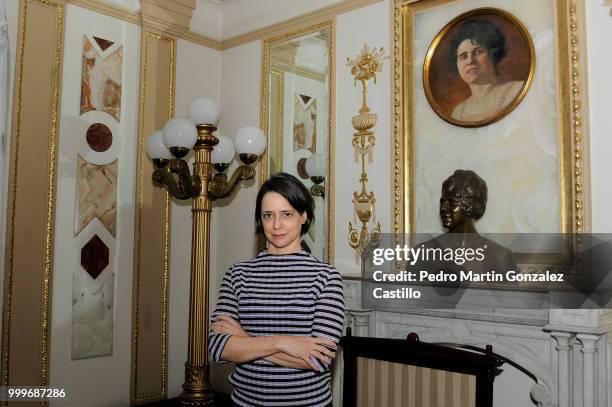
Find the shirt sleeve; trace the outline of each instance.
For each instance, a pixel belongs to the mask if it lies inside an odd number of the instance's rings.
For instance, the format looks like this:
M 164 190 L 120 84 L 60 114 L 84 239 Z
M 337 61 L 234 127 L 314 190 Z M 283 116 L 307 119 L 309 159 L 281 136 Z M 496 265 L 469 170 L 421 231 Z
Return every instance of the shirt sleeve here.
M 223 314 L 228 315 L 237 321 L 239 321 L 238 309 L 238 300 L 231 280 L 232 270 L 231 268 L 224 277 L 221 284 L 217 306 L 211 316 L 211 324 L 215 321 L 216 317 Z M 226 363 L 221 358 L 224 348 L 231 335 L 223 333 L 215 332 L 211 329 L 209 332 L 208 345 L 208 350 L 213 360 L 217 363 Z
M 327 281 L 315 304 L 315 311 L 312 332 L 312 336 L 328 338 L 336 343 L 338 343 L 342 334 L 344 320 L 345 308 L 342 279 L 341 275 L 335 268 L 331 268 Z M 321 370 L 329 371 L 329 367 L 315 359 Z

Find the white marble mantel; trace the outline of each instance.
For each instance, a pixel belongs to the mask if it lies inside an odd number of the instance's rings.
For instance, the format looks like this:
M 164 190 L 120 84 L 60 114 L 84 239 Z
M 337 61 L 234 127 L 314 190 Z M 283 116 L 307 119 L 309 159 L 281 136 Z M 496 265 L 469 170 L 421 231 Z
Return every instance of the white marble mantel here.
M 612 377 L 612 341 L 610 333 L 612 329 L 612 310 L 553 309 L 549 310 L 501 309 L 490 308 L 453 310 L 433 309 L 427 310 L 363 308 L 361 294 L 361 280 L 344 280 L 347 307 L 346 324 L 352 328 L 353 335 L 396 338 L 405 338 L 408 333 L 416 332 L 422 341 L 470 345 L 483 348 L 491 343 L 494 352 L 511 360 L 527 370 L 537 378 L 537 383 L 529 378 L 530 386 L 515 390 L 526 392 L 523 398 L 528 399 L 527 392 L 536 402 L 530 406 L 563 407 L 612 407 L 612 390 L 608 384 Z M 496 400 L 495 407 L 517 407 L 516 400 Z M 340 385 L 335 385 L 336 400 L 340 399 Z

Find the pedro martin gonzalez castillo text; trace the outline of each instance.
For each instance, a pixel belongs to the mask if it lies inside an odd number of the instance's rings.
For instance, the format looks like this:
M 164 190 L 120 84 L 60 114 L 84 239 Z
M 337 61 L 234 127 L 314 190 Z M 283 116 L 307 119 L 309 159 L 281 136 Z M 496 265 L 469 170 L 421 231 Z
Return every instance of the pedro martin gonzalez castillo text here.
M 371 278 L 374 283 L 372 287 L 372 296 L 376 299 L 418 299 L 422 297 L 422 292 L 417 286 L 437 285 L 467 286 L 473 283 L 522 283 L 526 282 L 543 283 L 553 282 L 560 283 L 564 282 L 564 274 L 549 271 L 534 273 L 520 272 L 509 250 L 492 242 L 475 247 L 431 247 L 426 243 L 413 247 L 397 245 L 393 248 L 376 248 L 371 250 L 366 261 L 372 269 Z M 396 284 L 400 283 L 400 289 Z

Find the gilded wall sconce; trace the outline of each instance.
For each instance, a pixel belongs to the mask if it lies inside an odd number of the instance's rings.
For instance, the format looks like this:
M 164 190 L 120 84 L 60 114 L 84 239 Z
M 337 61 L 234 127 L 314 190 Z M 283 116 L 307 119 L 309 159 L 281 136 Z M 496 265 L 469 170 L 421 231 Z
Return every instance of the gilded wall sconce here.
M 361 192 L 355 191 L 353 195 L 353 202 L 357 217 L 361 223 L 361 230 L 355 227 L 349 221 L 349 245 L 360 252 L 379 242 L 381 235 L 381 228 L 379 222 L 371 231 L 368 225 L 374 212 L 376 201 L 374 191 L 368 192 L 367 186 L 368 178 L 366 170 L 366 157 L 374 147 L 376 140 L 376 136 L 373 130 L 377 120 L 377 114 L 371 113 L 367 103 L 367 82 L 372 78 L 376 84 L 376 76 L 382 69 L 382 60 L 389 58 L 384 55 L 384 48 L 378 49 L 374 48 L 370 49 L 365 43 L 360 54 L 354 59 L 348 58 L 347 66 L 351 67 L 351 73 L 354 77 L 355 87 L 358 80 L 362 85 L 362 105 L 358 114 L 352 118 L 352 125 L 356 131 L 353 136 L 352 145 L 361 158 L 361 174 L 360 178 Z

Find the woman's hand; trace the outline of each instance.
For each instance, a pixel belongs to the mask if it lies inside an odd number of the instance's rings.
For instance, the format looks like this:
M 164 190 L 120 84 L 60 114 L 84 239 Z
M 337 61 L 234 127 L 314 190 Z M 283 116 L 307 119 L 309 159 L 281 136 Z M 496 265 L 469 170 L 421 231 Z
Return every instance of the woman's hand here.
M 233 336 L 237 336 L 248 337 L 249 335 L 244 331 L 239 322 L 238 322 L 228 315 L 222 314 L 217 317 L 211 327 L 213 331 L 227 334 Z
M 292 336 L 283 336 L 279 342 L 279 348 L 282 352 L 305 361 L 312 369 L 317 371 L 320 369 L 312 359 L 312 358 L 316 358 L 326 365 L 329 365 L 335 356 L 335 352 L 334 352 L 328 348 L 336 349 L 336 343 L 326 338 L 318 337 Z

